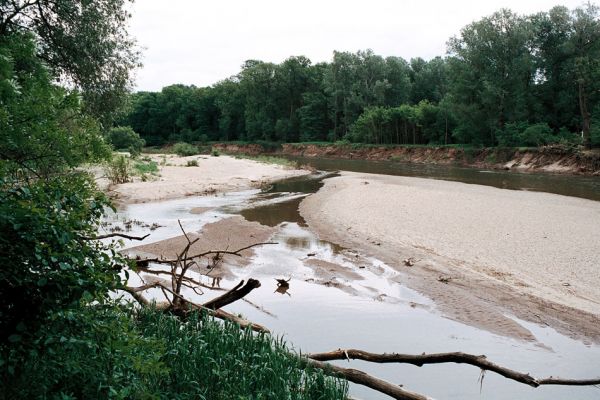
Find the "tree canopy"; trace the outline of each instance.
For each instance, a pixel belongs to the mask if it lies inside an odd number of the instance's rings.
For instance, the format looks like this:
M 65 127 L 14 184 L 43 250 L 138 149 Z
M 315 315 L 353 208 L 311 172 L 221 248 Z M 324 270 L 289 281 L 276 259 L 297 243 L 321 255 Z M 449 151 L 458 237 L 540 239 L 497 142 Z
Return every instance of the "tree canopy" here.
M 598 112 L 597 84 L 600 25 L 597 7 L 588 4 L 573 10 L 561 7 L 530 15 L 520 15 L 505 9 L 467 25 L 447 42 L 448 55 L 427 60 L 420 58 L 382 57 L 369 50 L 353 53 L 335 51 L 331 62 L 314 64 L 304 56 L 291 57 L 279 64 L 255 60 L 246 61 L 238 74 L 209 87 L 177 85 L 166 87 L 160 92 L 142 92 L 133 94 L 130 113 L 119 123 L 132 126 L 151 146 L 180 141 L 219 140 L 264 140 L 285 142 L 346 140 L 369 143 L 414 144 L 441 144 L 460 143 L 476 145 L 526 145 L 534 143 L 600 144 L 600 132 L 596 123 Z M 530 132 L 546 135 L 542 139 L 528 138 Z M 527 130 L 541 124 L 550 129 Z

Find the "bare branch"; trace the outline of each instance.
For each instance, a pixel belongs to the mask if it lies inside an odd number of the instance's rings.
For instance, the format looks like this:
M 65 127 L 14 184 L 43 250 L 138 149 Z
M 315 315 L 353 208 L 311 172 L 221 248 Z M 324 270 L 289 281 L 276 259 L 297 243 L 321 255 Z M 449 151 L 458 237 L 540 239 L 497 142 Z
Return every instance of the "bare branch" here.
M 207 251 L 183 258 L 179 261 L 185 261 L 203 257 L 213 254 L 219 254 L 234 255 L 239 257 L 243 256 L 239 253 L 248 249 L 259 246 L 264 245 L 278 244 L 278 242 L 262 242 L 260 243 L 256 243 L 233 251 L 219 250 L 211 250 Z M 140 261 L 150 262 L 162 264 L 173 264 L 178 262 L 178 259 L 162 259 L 157 257 L 155 258 L 151 258 L 145 259 Z
M 378 354 L 366 352 L 361 350 L 351 349 L 344 350 L 339 349 L 328 353 L 311 354 L 307 355 L 308 358 L 321 361 L 356 359 L 378 363 L 402 363 L 415 365 L 420 367 L 426 364 L 453 363 L 459 363 L 472 365 L 480 368 L 485 371 L 492 371 L 504 377 L 533 387 L 537 387 L 541 385 L 596 385 L 600 384 L 600 378 L 581 380 L 564 379 L 556 378 L 537 379 L 527 374 L 512 370 L 501 366 L 492 362 L 488 361 L 485 355 L 474 355 L 460 352 L 414 355 L 391 353 Z
M 359 370 L 339 367 L 331 364 L 315 360 L 304 358 L 300 358 L 301 362 L 311 367 L 322 370 L 330 376 L 341 377 L 351 382 L 368 387 L 381 393 L 383 393 L 395 399 L 404 400 L 431 400 L 431 398 L 404 389 L 400 386 L 375 377 Z
M 140 237 L 138 236 L 132 236 L 124 234 L 118 233 L 112 233 L 110 234 L 100 235 L 93 237 L 81 236 L 80 238 L 83 240 L 97 240 L 109 238 L 114 237 L 120 237 L 131 240 L 143 240 L 149 236 L 150 236 L 150 233 Z
M 267 328 L 259 324 L 254 323 L 226 312 L 220 309 L 214 310 L 199 304 L 197 304 L 176 293 L 160 282 L 150 283 L 139 287 L 121 287 L 120 289 L 129 293 L 134 297 L 134 299 L 144 306 L 149 306 L 153 304 L 140 293 L 146 290 L 153 288 L 161 288 L 161 290 L 169 292 L 183 304 L 181 309 L 173 309 L 174 303 L 169 304 L 165 303 L 161 303 L 161 309 L 165 310 L 170 308 L 177 313 L 184 315 L 188 313 L 185 309 L 185 305 L 193 309 L 206 312 L 211 315 L 217 318 L 230 321 L 236 323 L 242 328 L 249 328 L 257 332 L 266 333 L 270 333 Z
M 245 285 L 243 280 L 235 287 L 229 291 L 218 297 L 202 305 L 205 307 L 212 309 L 217 309 L 221 308 L 242 298 L 261 285 L 259 281 L 254 279 L 250 278 Z

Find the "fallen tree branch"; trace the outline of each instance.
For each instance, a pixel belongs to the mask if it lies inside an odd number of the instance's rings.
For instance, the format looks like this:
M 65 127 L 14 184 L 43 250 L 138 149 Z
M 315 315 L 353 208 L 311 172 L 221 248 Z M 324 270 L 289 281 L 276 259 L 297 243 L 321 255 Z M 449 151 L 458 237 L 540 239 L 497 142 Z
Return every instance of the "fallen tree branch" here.
M 362 371 L 354 369 L 340 367 L 327 363 L 307 358 L 302 357 L 301 360 L 304 364 L 323 371 L 330 376 L 341 377 L 351 382 L 368 387 L 379 392 L 387 395 L 399 400 L 433 400 L 423 395 L 403 389 L 401 386 L 394 384 L 368 374 Z
M 542 385 L 572 385 L 587 386 L 596 385 L 600 384 L 600 378 L 581 380 L 555 378 L 537 379 L 527 374 L 516 371 L 506 368 L 487 360 L 486 355 L 475 355 L 459 352 L 413 355 L 393 353 L 376 354 L 354 349 L 349 349 L 345 350 L 339 349 L 330 352 L 305 355 L 311 359 L 321 361 L 342 360 L 357 359 L 370 362 L 381 363 L 402 363 L 415 365 L 420 367 L 426 364 L 455 363 L 469 364 L 480 368 L 486 371 L 492 371 L 506 378 L 535 387 Z
M 115 237 L 120 237 L 131 240 L 139 240 L 139 241 L 143 240 L 149 236 L 150 236 L 150 233 L 140 237 L 141 236 L 133 236 L 125 234 L 119 233 L 109 233 L 111 234 L 100 235 L 92 237 L 82 236 L 79 237 L 83 240 L 97 240 Z
M 263 242 L 261 243 L 255 243 L 251 245 L 235 250 L 231 251 L 223 250 L 210 250 L 200 253 L 194 255 L 188 256 L 178 259 L 168 259 L 156 257 L 157 258 L 148 258 L 140 260 L 133 260 L 151 263 L 150 262 L 154 263 L 165 264 L 171 264 L 188 261 L 197 258 L 205 257 L 209 255 L 217 254 L 224 255 L 234 255 L 242 258 L 242 254 L 240 252 L 257 246 L 275 244 L 279 244 L 276 242 Z
M 242 298 L 248 294 L 253 290 L 261 286 L 260 281 L 250 278 L 245 285 L 243 280 L 235 287 L 222 295 L 203 304 L 203 308 L 204 307 L 212 309 L 217 309 L 221 308 Z
M 119 289 L 133 295 L 131 296 L 143 306 L 150 306 L 154 303 L 141 294 L 143 291 L 154 288 L 159 288 L 170 293 L 189 307 L 171 310 L 179 314 L 187 314 L 190 308 L 196 310 L 203 311 L 217 318 L 230 321 L 236 323 L 242 328 L 249 328 L 256 332 L 267 333 L 271 333 L 266 327 L 236 316 L 219 309 L 215 310 L 193 302 L 172 291 L 173 290 L 160 282 L 156 282 L 136 287 L 132 287 L 124 286 Z M 161 310 L 167 310 L 171 308 L 172 303 L 168 303 L 162 302 L 155 305 Z

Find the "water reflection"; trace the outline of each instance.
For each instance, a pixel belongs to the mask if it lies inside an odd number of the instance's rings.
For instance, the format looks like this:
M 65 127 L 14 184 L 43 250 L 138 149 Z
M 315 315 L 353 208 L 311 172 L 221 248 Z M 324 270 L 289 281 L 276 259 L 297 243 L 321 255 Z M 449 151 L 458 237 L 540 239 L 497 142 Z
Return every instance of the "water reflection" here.
M 419 164 L 390 161 L 349 160 L 341 159 L 285 157 L 303 164 L 307 164 L 324 171 L 347 171 L 437 179 L 454 181 L 472 184 L 477 184 L 512 190 L 525 190 L 546 192 L 600 201 L 600 177 L 594 176 L 584 176 L 562 175 L 542 173 L 523 173 L 512 171 L 486 170 L 448 165 Z

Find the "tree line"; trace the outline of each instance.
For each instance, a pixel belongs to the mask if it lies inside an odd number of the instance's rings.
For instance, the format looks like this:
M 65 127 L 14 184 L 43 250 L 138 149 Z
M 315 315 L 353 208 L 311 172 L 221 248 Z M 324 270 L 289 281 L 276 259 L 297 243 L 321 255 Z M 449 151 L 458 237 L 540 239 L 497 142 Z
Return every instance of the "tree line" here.
M 600 142 L 600 131 L 595 123 L 599 112 L 598 91 L 600 87 L 600 26 L 598 8 L 590 3 L 572 10 L 559 6 L 545 12 L 524 16 L 505 9 L 467 25 L 447 43 L 448 55 L 427 60 L 420 58 L 382 57 L 369 50 L 354 53 L 334 51 L 332 62 L 314 64 L 305 56 L 293 56 L 278 64 L 256 60 L 246 60 L 238 74 L 208 87 L 198 87 L 179 84 L 166 87 L 159 92 L 139 92 L 131 95 L 128 113 L 119 123 L 133 127 L 150 146 L 179 141 L 269 141 L 294 142 L 347 140 L 352 142 L 384 144 L 444 144 L 457 143 L 494 146 L 540 145 L 558 142 L 588 145 Z

